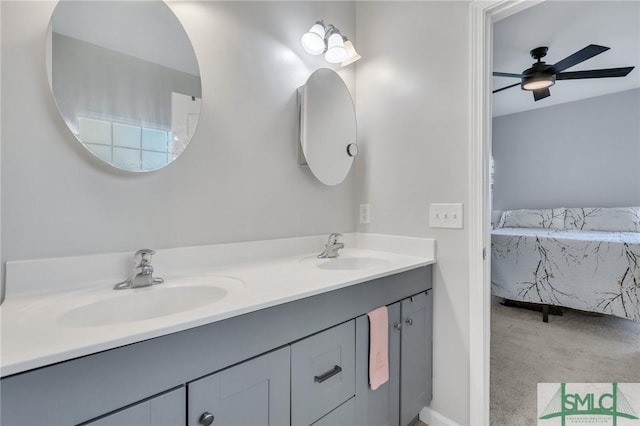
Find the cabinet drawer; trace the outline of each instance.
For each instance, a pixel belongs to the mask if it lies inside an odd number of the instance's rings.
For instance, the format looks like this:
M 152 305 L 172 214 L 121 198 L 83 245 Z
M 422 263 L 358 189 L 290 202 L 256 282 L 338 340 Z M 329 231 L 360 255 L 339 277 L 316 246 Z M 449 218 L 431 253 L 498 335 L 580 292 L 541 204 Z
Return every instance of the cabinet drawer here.
M 355 398 L 351 398 L 334 410 L 313 424 L 312 426 L 353 426 L 355 423 Z
M 353 320 L 295 343 L 291 347 L 291 420 L 293 425 L 309 425 L 334 409 L 354 395 L 355 391 L 355 321 Z

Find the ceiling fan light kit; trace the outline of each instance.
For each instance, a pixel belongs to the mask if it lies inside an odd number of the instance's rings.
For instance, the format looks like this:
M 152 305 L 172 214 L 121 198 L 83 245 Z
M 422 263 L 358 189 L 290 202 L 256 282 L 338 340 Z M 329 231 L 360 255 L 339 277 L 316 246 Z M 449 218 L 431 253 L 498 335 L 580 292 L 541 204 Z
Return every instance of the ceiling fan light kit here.
M 520 83 L 516 83 L 493 91 L 495 93 L 520 85 L 522 90 L 533 91 L 534 102 L 550 96 L 549 87 L 553 86 L 557 80 L 587 79 L 592 78 L 625 77 L 635 68 L 629 67 L 591 70 L 571 72 L 561 72 L 608 50 L 608 47 L 591 44 L 553 65 L 549 65 L 540 59 L 548 53 L 548 47 L 539 47 L 530 51 L 530 53 L 533 59 L 538 60 L 531 67 L 520 74 L 507 73 L 501 72 L 493 72 L 494 76 L 510 77 L 522 79 Z
M 521 87 L 523 90 L 532 91 L 547 88 L 553 86 L 555 83 L 555 75 L 550 75 L 540 74 L 538 75 L 533 75 L 522 78 Z
M 541 61 L 542 57 L 546 56 L 548 49 L 547 47 L 538 47 L 530 52 L 531 56 L 538 61 L 532 65 L 532 67 L 524 71 L 521 78 L 521 86 L 522 90 L 533 91 L 548 88 L 555 84 L 555 72 L 553 67 Z

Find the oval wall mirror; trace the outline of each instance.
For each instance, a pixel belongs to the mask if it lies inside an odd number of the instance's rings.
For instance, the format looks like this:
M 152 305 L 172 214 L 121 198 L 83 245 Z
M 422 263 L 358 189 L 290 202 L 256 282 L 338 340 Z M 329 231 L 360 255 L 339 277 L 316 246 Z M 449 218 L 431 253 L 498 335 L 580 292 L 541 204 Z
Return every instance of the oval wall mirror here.
M 47 68 L 50 86 L 58 109 L 69 129 L 82 145 L 96 157 L 117 168 L 134 172 L 145 172 L 159 169 L 171 163 L 184 151 L 191 139 L 198 123 L 201 103 L 201 82 L 198 64 L 193 48 L 183 27 L 169 7 L 162 1 L 125 1 L 61 0 L 54 10 L 49 27 L 47 42 Z
M 356 135 L 357 131 L 355 111 L 349 91 L 344 82 L 337 73 L 330 69 L 323 68 L 315 71 L 308 79 L 305 85 L 298 89 L 300 109 L 300 146 L 301 150 L 300 163 L 307 164 L 314 175 L 323 183 L 327 185 L 336 185 L 342 182 L 347 175 L 357 154 Z

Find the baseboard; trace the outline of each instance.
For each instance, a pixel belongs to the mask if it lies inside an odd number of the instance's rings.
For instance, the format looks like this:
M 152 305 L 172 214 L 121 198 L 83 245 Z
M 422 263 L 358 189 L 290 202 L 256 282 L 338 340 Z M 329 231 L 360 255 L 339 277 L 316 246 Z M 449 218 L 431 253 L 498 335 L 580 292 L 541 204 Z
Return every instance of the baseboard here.
M 424 407 L 421 411 L 419 417 L 421 421 L 429 426 L 460 426 L 459 424 L 449 419 L 445 416 L 429 407 Z

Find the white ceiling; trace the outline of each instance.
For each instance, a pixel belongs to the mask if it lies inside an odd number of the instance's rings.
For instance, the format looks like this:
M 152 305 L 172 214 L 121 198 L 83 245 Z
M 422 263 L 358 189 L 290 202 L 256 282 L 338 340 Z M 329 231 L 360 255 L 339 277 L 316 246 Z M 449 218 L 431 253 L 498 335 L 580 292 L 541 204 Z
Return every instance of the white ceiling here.
M 612 1 L 566 1 L 548 0 L 495 23 L 494 28 L 494 71 L 514 73 L 518 74 L 531 66 L 534 61 L 528 51 L 540 46 L 549 46 L 549 51 L 543 61 L 553 64 L 590 44 L 606 46 L 612 49 L 566 70 L 571 71 L 632 66 L 637 67 L 625 77 L 559 81 L 550 88 L 551 96 L 534 103 L 532 92 L 521 90 L 519 86 L 493 94 L 493 115 L 498 116 L 636 88 L 640 86 L 640 0 Z M 520 81 L 514 78 L 493 77 L 493 90 L 497 89 Z

